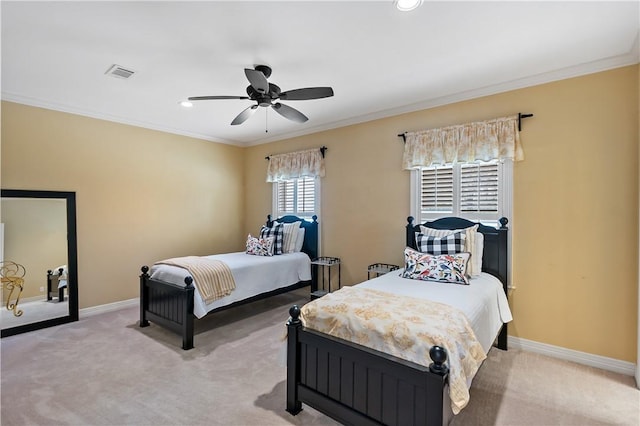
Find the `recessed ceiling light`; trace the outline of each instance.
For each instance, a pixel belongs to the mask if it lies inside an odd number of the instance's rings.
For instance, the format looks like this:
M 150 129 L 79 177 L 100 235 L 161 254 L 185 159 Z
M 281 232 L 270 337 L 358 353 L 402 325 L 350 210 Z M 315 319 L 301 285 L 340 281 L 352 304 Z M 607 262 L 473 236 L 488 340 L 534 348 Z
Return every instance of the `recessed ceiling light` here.
M 191 108 L 193 106 L 192 102 L 188 101 L 181 101 L 180 104 L 183 107 L 187 108 Z
M 423 0 L 394 0 L 394 3 L 397 9 L 401 11 L 409 11 L 413 10 L 417 8 L 422 4 Z

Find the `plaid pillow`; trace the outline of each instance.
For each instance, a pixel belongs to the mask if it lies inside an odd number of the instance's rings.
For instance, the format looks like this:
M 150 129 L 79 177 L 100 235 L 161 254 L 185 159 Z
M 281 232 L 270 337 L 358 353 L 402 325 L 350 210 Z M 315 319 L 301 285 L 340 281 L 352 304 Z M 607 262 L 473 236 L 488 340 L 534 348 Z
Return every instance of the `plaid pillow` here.
M 279 224 L 269 228 L 263 225 L 260 231 L 260 238 L 265 239 L 270 237 L 274 237 L 273 250 L 273 255 L 279 255 L 283 254 L 284 250 L 284 224 Z
M 457 232 L 441 237 L 431 236 L 420 233 L 416 233 L 416 246 L 420 252 L 435 255 L 460 253 L 464 251 L 464 247 L 466 236 L 466 234 L 462 232 Z

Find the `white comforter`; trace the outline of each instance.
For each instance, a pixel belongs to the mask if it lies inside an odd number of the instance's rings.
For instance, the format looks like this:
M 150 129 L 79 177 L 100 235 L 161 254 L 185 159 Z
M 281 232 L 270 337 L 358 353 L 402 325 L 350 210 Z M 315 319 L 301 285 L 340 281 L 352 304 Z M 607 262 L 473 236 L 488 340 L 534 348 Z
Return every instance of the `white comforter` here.
M 402 270 L 397 270 L 357 285 L 372 289 L 407 296 L 426 299 L 450 305 L 459 309 L 465 314 L 485 352 L 487 354 L 503 324 L 509 322 L 513 319 L 501 282 L 496 277 L 484 272 L 477 277 L 472 278 L 469 285 L 452 284 L 408 279 L 401 277 Z
M 210 255 L 205 257 L 225 262 L 230 268 L 237 287 L 230 295 L 205 305 L 196 287 L 194 294 L 194 313 L 197 318 L 202 318 L 211 310 L 263 293 L 292 285 L 298 282 L 311 280 L 311 271 L 310 260 L 307 254 L 301 252 L 284 254 L 270 257 L 249 255 L 243 252 Z M 151 278 L 157 279 L 175 284 L 184 285 L 184 280 L 189 274 L 186 269 L 168 265 L 152 265 L 150 272 Z

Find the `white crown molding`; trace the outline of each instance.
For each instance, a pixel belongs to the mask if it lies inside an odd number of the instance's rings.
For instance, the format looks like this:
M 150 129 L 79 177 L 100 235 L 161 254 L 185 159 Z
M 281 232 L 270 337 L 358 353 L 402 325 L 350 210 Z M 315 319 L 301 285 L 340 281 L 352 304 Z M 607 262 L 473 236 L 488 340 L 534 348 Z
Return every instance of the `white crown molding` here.
M 632 48 L 625 54 L 607 58 L 549 72 L 530 76 L 506 82 L 457 93 L 399 107 L 383 110 L 376 112 L 312 127 L 307 127 L 303 130 L 279 134 L 266 138 L 260 138 L 250 142 L 244 142 L 229 140 L 210 135 L 199 134 L 180 129 L 171 128 L 159 124 L 138 121 L 118 116 L 96 112 L 6 92 L 1 93 L 2 100 L 95 118 L 194 138 L 219 143 L 243 147 L 249 147 L 292 138 L 362 123 L 375 120 L 431 108 L 491 95 L 599 72 L 636 64 L 640 62 L 639 36 L 637 36 Z
M 80 318 L 84 318 L 95 315 L 115 311 L 121 309 L 130 307 L 135 306 L 139 306 L 139 298 L 135 298 L 106 304 L 80 309 L 79 314 Z
M 502 83 L 462 92 L 390 109 L 388 109 L 343 120 L 301 131 L 288 133 L 277 136 L 257 140 L 252 143 L 242 144 L 246 146 L 253 146 L 301 136 L 311 133 L 319 132 L 403 114 L 497 94 L 524 88 L 605 71 L 613 69 L 636 64 L 640 62 L 639 36 L 637 36 L 631 50 L 625 54 L 544 73 L 534 75 Z
M 83 116 L 143 128 L 184 136 L 207 141 L 237 146 L 241 146 L 241 143 L 214 137 L 207 135 L 189 132 L 153 123 L 132 120 L 124 117 L 107 114 L 74 107 L 31 97 L 27 97 L 16 94 L 3 91 L 1 97 L 3 101 L 8 101 L 30 106 Z
M 518 349 L 572 362 L 613 372 L 633 377 L 636 370 L 636 365 L 630 362 L 615 359 L 574 350 L 552 345 L 537 342 L 517 337 L 508 336 L 509 348 L 514 349 Z

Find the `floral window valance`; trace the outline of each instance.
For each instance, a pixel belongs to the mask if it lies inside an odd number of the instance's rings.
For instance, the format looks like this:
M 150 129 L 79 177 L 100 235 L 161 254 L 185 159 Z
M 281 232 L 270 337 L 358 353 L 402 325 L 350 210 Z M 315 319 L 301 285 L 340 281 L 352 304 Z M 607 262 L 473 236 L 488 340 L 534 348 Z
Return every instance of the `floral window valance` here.
M 321 148 L 317 148 L 307 150 L 268 156 L 269 162 L 266 182 L 273 182 L 302 177 L 324 177 L 325 173 L 324 156 Z
M 520 142 L 518 127 L 518 115 L 489 120 L 407 133 L 406 138 L 403 157 L 403 169 L 411 169 L 435 165 L 482 161 L 488 161 L 498 159 L 510 159 L 514 161 L 524 160 L 524 154 Z

